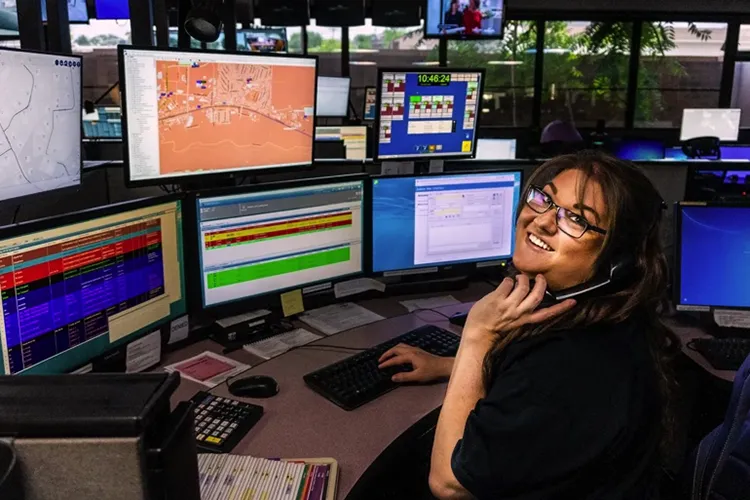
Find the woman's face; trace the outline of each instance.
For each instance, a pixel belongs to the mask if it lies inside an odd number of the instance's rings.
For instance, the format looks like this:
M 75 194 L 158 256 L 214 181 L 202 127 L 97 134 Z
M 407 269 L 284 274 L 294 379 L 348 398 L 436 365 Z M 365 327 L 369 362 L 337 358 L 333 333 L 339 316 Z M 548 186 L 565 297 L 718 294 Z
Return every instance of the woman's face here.
M 583 283 L 593 277 L 594 265 L 602 247 L 604 236 L 589 230 L 578 240 L 557 229 L 556 212 L 554 206 L 544 214 L 539 214 L 524 204 L 518 220 L 513 265 L 521 272 L 532 277 L 542 273 L 551 290 L 561 290 Z M 579 187 L 586 180 L 579 170 L 572 169 L 561 172 L 549 183 L 543 189 L 555 204 L 581 215 L 590 223 L 606 230 L 607 209 L 601 187 L 596 181 L 588 180 L 583 200 L 583 205 L 579 205 L 578 200 Z M 533 240 L 541 241 L 546 244 L 546 248 L 539 247 Z

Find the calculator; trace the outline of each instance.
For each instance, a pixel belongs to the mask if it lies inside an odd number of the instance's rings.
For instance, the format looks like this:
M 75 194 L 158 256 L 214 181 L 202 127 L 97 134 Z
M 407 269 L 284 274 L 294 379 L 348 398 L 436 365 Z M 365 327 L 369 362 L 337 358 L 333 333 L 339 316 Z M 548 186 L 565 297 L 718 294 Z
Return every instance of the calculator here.
M 233 399 L 216 396 L 202 391 L 195 395 L 191 400 L 195 404 L 194 415 L 197 446 L 201 452 L 229 453 L 236 445 L 258 421 L 263 414 L 263 407 L 238 401 Z

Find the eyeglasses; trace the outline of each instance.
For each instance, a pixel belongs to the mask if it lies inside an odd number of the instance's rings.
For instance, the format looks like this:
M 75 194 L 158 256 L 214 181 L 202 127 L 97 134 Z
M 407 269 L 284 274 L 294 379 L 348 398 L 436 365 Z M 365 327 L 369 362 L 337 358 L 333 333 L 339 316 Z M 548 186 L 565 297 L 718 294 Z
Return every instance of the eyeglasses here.
M 526 196 L 526 203 L 531 209 L 540 214 L 544 214 L 554 207 L 556 210 L 556 220 L 557 226 L 562 232 L 575 239 L 579 239 L 589 230 L 605 235 L 607 231 L 591 224 L 582 216 L 555 204 L 547 194 L 539 186 L 530 186 Z

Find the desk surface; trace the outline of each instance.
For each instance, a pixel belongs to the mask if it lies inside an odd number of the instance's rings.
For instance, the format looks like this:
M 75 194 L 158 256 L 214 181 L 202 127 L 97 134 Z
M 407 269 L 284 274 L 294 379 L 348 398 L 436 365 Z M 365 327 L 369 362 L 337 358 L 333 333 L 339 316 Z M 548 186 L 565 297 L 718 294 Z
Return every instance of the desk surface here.
M 410 314 L 398 303 L 399 297 L 366 301 L 359 304 L 389 319 L 321 339 L 305 348 L 295 350 L 266 362 L 241 349 L 227 356 L 254 367 L 239 376 L 266 375 L 274 377 L 279 383 L 280 393 L 271 399 L 243 399 L 264 407 L 265 415 L 235 448 L 233 453 L 267 457 L 331 457 L 337 459 L 341 468 L 339 481 L 338 498 L 344 499 L 367 469 L 392 442 L 413 425 L 442 404 L 446 383 L 423 386 L 401 387 L 351 412 L 344 411 L 308 388 L 302 378 L 306 374 L 353 354 L 328 348 L 313 348 L 315 343 L 360 348 L 376 345 L 424 324 L 433 324 L 459 333 L 459 329 L 449 324 L 446 318 L 434 312 L 424 311 Z M 735 372 L 715 371 L 701 355 L 684 347 L 690 339 L 709 336 L 699 328 L 684 326 L 668 318 L 665 322 L 683 340 L 683 352 L 708 372 L 721 379 L 732 382 Z M 488 284 L 474 283 L 466 290 L 450 293 L 465 304 L 440 308 L 440 312 L 447 315 L 468 310 L 471 303 L 491 290 Z M 221 346 L 213 341 L 205 340 L 164 356 L 163 364 L 170 364 L 207 351 L 221 353 Z M 184 379 L 172 399 L 173 405 L 190 398 L 205 387 Z M 214 394 L 231 397 L 226 383 L 211 390 Z M 315 331 L 307 325 L 300 324 L 304 328 Z
M 340 469 L 338 498 L 345 498 L 361 476 L 382 452 L 405 431 L 442 404 L 446 384 L 401 387 L 351 412 L 344 411 L 308 388 L 302 379 L 305 374 L 349 356 L 351 352 L 309 347 L 292 351 L 266 362 L 242 350 L 231 353 L 228 357 L 256 366 L 241 375 L 270 375 L 278 381 L 281 390 L 277 396 L 267 399 L 242 399 L 264 407 L 265 415 L 236 447 L 233 453 L 267 457 L 332 457 L 339 461 Z M 321 339 L 316 343 L 362 348 L 376 345 L 424 324 L 430 323 L 459 333 L 460 329 L 451 325 L 444 316 L 430 311 L 408 314 L 395 297 L 361 302 L 363 306 L 390 319 Z M 170 364 L 208 350 L 219 353 L 222 347 L 209 339 L 164 356 L 163 363 Z M 458 300 L 471 303 L 492 289 L 488 285 L 477 282 L 465 290 L 451 293 Z M 205 387 L 184 379 L 172 398 L 173 405 L 190 398 Z M 445 315 L 468 310 L 469 303 L 439 309 Z M 216 395 L 230 396 L 226 383 L 211 390 Z M 315 330 L 305 325 L 300 325 L 310 330 Z
M 687 326 L 678 322 L 674 319 L 670 318 L 663 321 L 680 339 L 682 343 L 682 352 L 693 361 L 700 366 L 707 372 L 713 376 L 731 383 L 734 381 L 736 371 L 724 370 L 718 370 L 712 367 L 710 363 L 699 353 L 687 347 L 688 342 L 697 338 L 711 338 L 712 336 L 705 332 L 702 328 L 695 326 Z

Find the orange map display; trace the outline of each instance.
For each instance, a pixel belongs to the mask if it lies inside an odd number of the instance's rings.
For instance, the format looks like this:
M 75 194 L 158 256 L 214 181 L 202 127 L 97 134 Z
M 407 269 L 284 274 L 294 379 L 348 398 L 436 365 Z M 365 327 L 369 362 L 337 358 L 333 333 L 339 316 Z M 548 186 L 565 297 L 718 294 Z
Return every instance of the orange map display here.
M 172 61 L 156 61 L 157 79 L 160 167 L 161 174 L 170 174 L 309 162 L 312 156 L 314 129 L 313 107 L 315 100 L 314 89 L 315 67 L 274 66 L 225 63 L 203 63 Z

